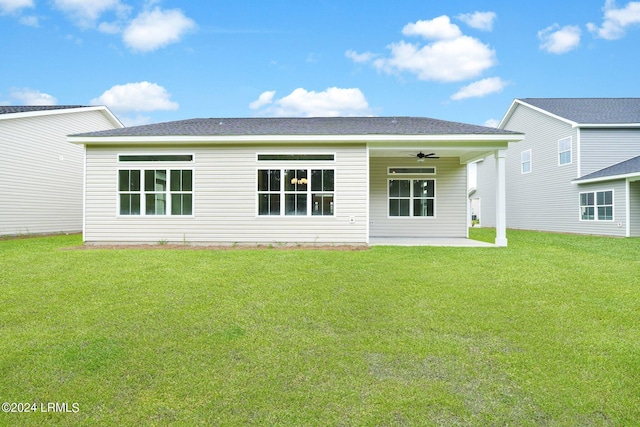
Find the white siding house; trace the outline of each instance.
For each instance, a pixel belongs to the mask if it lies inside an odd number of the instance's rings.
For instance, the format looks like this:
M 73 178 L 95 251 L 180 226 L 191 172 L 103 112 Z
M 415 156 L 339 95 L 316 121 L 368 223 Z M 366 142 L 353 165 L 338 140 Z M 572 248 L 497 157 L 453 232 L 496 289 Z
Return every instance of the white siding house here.
M 0 106 L 0 235 L 12 235 L 36 233 L 76 232 L 82 231 L 82 217 L 84 152 L 82 148 L 67 142 L 67 135 L 80 132 L 121 128 L 122 124 L 104 107 L 58 106 Z
M 509 141 L 522 139 L 520 133 L 423 118 L 354 117 L 350 118 L 290 118 L 196 119 L 69 136 L 69 141 L 86 147 L 84 240 L 88 243 L 147 243 L 170 242 L 196 244 L 302 243 L 307 244 L 368 244 L 372 237 L 467 237 L 466 164 L 506 148 Z M 506 245 L 505 233 L 499 234 L 496 244 Z
M 500 123 L 499 128 L 524 133 L 526 137 L 522 141 L 508 145 L 506 170 L 507 228 L 618 236 L 640 236 L 640 196 L 638 183 L 640 179 L 640 137 L 640 98 L 528 98 L 515 100 Z M 493 211 L 483 208 L 494 199 L 492 182 L 495 178 L 493 170 L 493 159 L 490 157 L 478 163 L 478 187 L 474 196 L 482 200 L 481 226 L 495 226 Z

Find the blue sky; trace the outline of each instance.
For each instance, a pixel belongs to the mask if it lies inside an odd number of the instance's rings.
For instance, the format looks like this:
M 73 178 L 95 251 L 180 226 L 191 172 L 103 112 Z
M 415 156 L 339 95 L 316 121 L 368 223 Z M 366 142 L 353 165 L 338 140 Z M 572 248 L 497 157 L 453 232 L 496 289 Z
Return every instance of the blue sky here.
M 127 125 L 200 117 L 241 117 L 362 115 L 385 116 L 421 116 L 477 124 L 496 124 L 516 97 L 639 97 L 640 89 L 640 1 L 577 0 L 522 2 L 517 1 L 397 0 L 232 1 L 122 0 L 0 0 L 0 37 L 2 41 L 2 65 L 0 69 L 0 105 L 50 105 L 61 104 L 106 105 Z

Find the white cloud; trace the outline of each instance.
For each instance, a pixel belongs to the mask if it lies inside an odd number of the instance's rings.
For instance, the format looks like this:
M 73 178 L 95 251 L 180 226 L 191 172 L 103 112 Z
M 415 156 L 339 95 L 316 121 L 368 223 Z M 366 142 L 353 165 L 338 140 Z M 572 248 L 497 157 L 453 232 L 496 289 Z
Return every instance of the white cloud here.
M 489 119 L 485 121 L 483 125 L 487 127 L 490 127 L 497 128 L 500 123 L 500 120 L 494 119 Z
M 418 79 L 445 82 L 460 81 L 477 77 L 486 70 L 496 64 L 495 51 L 479 40 L 469 36 L 463 35 L 458 26 L 451 23 L 449 17 L 442 16 L 429 20 L 407 24 L 403 29 L 403 34 L 409 36 L 420 36 L 431 41 L 426 44 L 414 43 L 403 40 L 389 45 L 390 55 L 386 58 L 369 52 L 361 54 L 351 50 L 344 54 L 355 62 L 370 62 L 375 69 L 391 74 L 407 72 L 417 75 Z
M 495 64 L 495 52 L 486 45 L 474 38 L 466 36 L 462 36 L 454 39 L 438 41 L 421 47 L 416 44 L 408 43 L 403 41 L 390 45 L 391 57 L 377 59 L 373 63 L 377 69 L 390 73 L 406 71 L 415 74 L 421 80 L 430 80 L 444 82 L 460 81 L 476 77 Z
M 283 117 L 326 117 L 349 116 L 359 116 L 370 115 L 369 106 L 364 94 L 358 88 L 342 88 L 333 87 L 321 92 L 308 91 L 302 88 L 295 89 L 291 94 L 279 99 L 273 100 L 275 92 L 264 92 L 257 101 L 253 101 L 252 105 L 271 105 L 262 111 L 263 115 Z
M 154 83 L 144 82 L 130 83 L 122 85 L 116 85 L 106 91 L 99 97 L 91 100 L 89 104 L 96 105 L 105 105 L 115 112 L 132 112 L 170 110 L 177 110 L 180 105 L 170 100 L 170 95 L 165 88 Z
M 77 25 L 83 28 L 89 28 L 93 27 L 103 14 L 110 11 L 114 12 L 121 18 L 127 16 L 131 9 L 130 7 L 120 2 L 120 0 L 54 0 L 54 5 L 68 15 L 71 20 Z
M 451 23 L 449 17 L 445 15 L 429 20 L 420 20 L 414 23 L 409 23 L 403 28 L 402 33 L 407 36 L 420 36 L 426 39 L 439 40 L 454 39 L 462 36 L 462 33 L 457 25 Z
M 588 23 L 587 28 L 596 36 L 608 40 L 613 40 L 622 38 L 625 34 L 626 28 L 635 24 L 640 24 L 640 2 L 630 2 L 623 8 L 617 8 L 615 0 L 606 0 L 604 7 L 604 21 L 600 27 L 592 23 Z
M 57 99 L 51 95 L 35 90 L 27 88 L 20 89 L 15 89 L 11 90 L 10 95 L 11 98 L 23 105 L 46 106 L 57 105 Z
M 157 7 L 152 10 L 145 11 L 140 14 L 134 19 L 130 23 L 123 33 L 123 41 L 132 49 L 138 51 L 152 51 L 172 43 L 178 42 L 185 33 L 195 28 L 196 26 L 195 22 L 184 15 L 180 9 L 164 10 Z
M 33 8 L 34 4 L 33 0 L 0 0 L 0 14 L 10 14 L 15 13 L 25 8 Z
M 538 37 L 541 42 L 540 49 L 556 54 L 562 54 L 570 51 L 578 47 L 581 39 L 581 31 L 579 27 L 567 25 L 561 28 L 557 23 L 542 30 L 538 31 Z
M 276 92 L 277 91 L 266 91 L 261 94 L 257 100 L 250 103 L 249 106 L 252 109 L 259 109 L 266 105 L 270 104 L 273 102 L 273 98 Z
M 494 22 L 495 22 L 497 15 L 493 12 L 477 12 L 471 13 L 458 15 L 456 18 L 462 21 L 471 27 L 479 30 L 486 31 L 492 31 Z
M 463 87 L 450 98 L 453 100 L 460 100 L 475 97 L 483 97 L 492 93 L 501 92 L 508 83 L 498 77 L 494 77 L 477 81 Z
M 366 63 L 371 61 L 376 58 L 376 54 L 370 52 L 358 53 L 356 51 L 352 50 L 348 50 L 345 52 L 345 56 L 353 61 L 357 63 Z

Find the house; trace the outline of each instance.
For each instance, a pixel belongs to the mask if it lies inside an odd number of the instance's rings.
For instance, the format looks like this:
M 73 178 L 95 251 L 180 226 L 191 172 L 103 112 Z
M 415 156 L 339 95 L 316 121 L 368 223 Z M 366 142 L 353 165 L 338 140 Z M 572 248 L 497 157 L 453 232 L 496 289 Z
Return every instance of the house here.
M 511 144 L 507 150 L 506 175 L 507 224 L 508 228 L 616 236 L 640 236 L 640 128 L 640 98 L 527 98 L 514 100 L 498 128 L 525 133 L 524 140 Z M 495 218 L 490 208 L 495 198 L 494 185 L 493 159 L 489 157 L 478 164 L 477 189 L 471 197 L 480 205 L 480 221 L 482 226 L 495 226 Z
M 72 135 L 68 141 L 86 146 L 84 241 L 88 243 L 140 243 L 181 242 L 196 244 L 302 243 L 307 244 L 367 244 L 376 237 L 468 237 L 466 183 L 466 164 L 491 154 L 498 155 L 497 174 L 503 178 L 503 152 L 511 141 L 521 140 L 522 135 L 510 131 L 425 118 L 403 117 L 334 117 L 330 118 L 222 118 L 194 119 Z M 498 227 L 497 245 L 507 245 L 504 227 Z M 496 184 L 496 193 L 503 195 L 504 180 Z
M 12 235 L 36 233 L 77 232 L 82 231 L 83 182 L 84 152 L 82 148 L 67 142 L 67 135 L 74 133 L 111 129 L 124 127 L 106 107 L 66 106 L 0 106 L 0 235 Z

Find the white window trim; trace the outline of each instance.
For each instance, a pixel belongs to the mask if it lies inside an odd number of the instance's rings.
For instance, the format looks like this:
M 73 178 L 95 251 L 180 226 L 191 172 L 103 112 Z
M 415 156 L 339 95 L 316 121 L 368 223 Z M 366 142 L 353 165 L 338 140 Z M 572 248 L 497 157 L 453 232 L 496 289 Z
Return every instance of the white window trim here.
M 572 145 L 573 141 L 572 136 L 562 138 L 558 140 L 558 166 L 564 166 L 569 165 L 573 163 L 573 150 Z M 561 151 L 560 145 L 562 141 L 564 141 L 568 139 L 569 141 L 569 149 L 567 150 Z M 568 152 L 569 154 L 569 162 L 565 163 L 561 163 L 560 158 L 561 160 L 561 154 Z
M 611 223 L 615 221 L 615 189 L 607 189 L 603 190 L 582 191 L 578 193 L 578 210 L 579 218 L 580 222 L 585 222 L 589 223 L 598 222 Z M 612 219 L 598 219 L 598 206 L 610 206 L 608 205 L 597 205 L 597 193 L 604 192 L 609 192 L 609 190 L 612 194 Z M 582 194 L 587 194 L 592 192 L 594 195 L 594 219 L 583 219 L 581 210 L 580 199 Z
M 435 166 L 423 166 L 419 167 L 405 166 L 394 166 L 387 168 L 387 174 L 390 176 L 408 177 L 413 176 L 435 176 L 437 171 Z M 391 173 L 391 169 L 425 169 L 428 168 L 434 169 L 432 173 L 419 172 L 413 173 Z
M 176 166 L 172 167 L 156 167 L 162 164 L 171 163 L 179 163 L 177 162 L 160 162 L 156 165 L 149 165 L 146 167 L 135 166 L 135 162 L 131 162 L 133 165 L 121 165 L 117 168 L 116 181 L 116 218 L 143 218 L 147 219 L 152 218 L 191 218 L 195 217 L 195 169 L 193 168 Z M 145 170 L 167 170 L 167 190 L 164 192 L 167 196 L 166 214 L 162 215 L 146 215 L 146 199 L 144 196 L 149 193 L 159 193 L 157 192 L 148 192 L 144 190 L 145 178 Z M 191 192 L 192 198 L 192 211 L 191 215 L 171 215 L 171 194 L 184 194 L 190 192 L 170 192 L 170 172 L 175 170 L 190 170 L 192 173 L 192 188 Z M 120 193 L 133 193 L 131 192 L 121 192 L 119 189 L 119 174 L 121 170 L 139 170 L 141 175 L 140 190 L 140 215 L 124 215 L 120 213 Z
M 528 174 L 532 172 L 532 151 L 533 150 L 529 149 L 527 150 L 523 150 L 521 153 L 521 163 L 520 161 L 521 167 L 521 174 Z M 524 166 L 525 162 L 523 159 L 523 154 L 528 152 L 529 154 L 529 158 L 528 162 L 529 166 L 529 170 L 528 171 L 524 171 Z
M 278 151 L 276 152 L 257 152 L 255 155 L 255 161 L 260 165 L 272 164 L 273 165 L 281 165 L 282 168 L 286 167 L 290 168 L 291 165 L 304 163 L 304 166 L 311 165 L 319 165 L 335 164 L 337 160 L 337 152 L 309 152 L 305 151 L 297 152 L 282 152 Z M 259 156 L 265 156 L 263 155 L 279 156 L 277 155 L 286 156 L 293 156 L 300 155 L 298 156 L 315 155 L 329 155 L 333 156 L 333 160 L 259 160 Z
M 260 165 L 255 169 L 254 178 L 255 204 L 255 217 L 260 219 L 269 218 L 285 218 L 288 220 L 296 218 L 314 218 L 314 220 L 321 218 L 337 218 L 337 185 L 336 181 L 337 175 L 335 167 L 326 167 L 332 161 L 321 161 L 321 165 L 315 164 L 315 162 L 307 162 L 303 165 L 297 164 L 291 161 L 284 161 L 288 164 L 284 166 L 276 164 L 283 161 L 272 161 L 260 161 Z M 297 169 L 306 170 L 310 178 L 312 170 L 331 170 L 334 174 L 334 190 L 331 192 L 319 191 L 311 191 L 311 182 L 307 187 L 306 193 L 308 202 L 306 215 L 286 215 L 284 197 L 286 194 L 292 192 L 286 192 L 284 186 L 285 182 L 283 178 L 285 170 L 299 170 Z M 261 193 L 276 193 L 274 192 L 261 192 L 257 190 L 258 186 L 258 174 L 260 170 L 279 170 L 281 174 L 280 187 L 277 193 L 281 196 L 280 209 L 279 215 L 260 215 L 259 210 L 259 199 Z M 333 205 L 333 215 L 312 215 L 312 193 L 332 193 L 334 198 Z M 266 164 L 273 162 L 273 165 Z M 301 194 L 300 191 L 295 193 Z M 321 167 L 323 163 L 325 167 Z
M 387 192 L 386 203 L 387 219 L 396 220 L 396 219 L 403 220 L 411 219 L 428 220 L 436 219 L 437 215 L 437 185 L 436 178 L 426 178 L 422 179 L 418 178 L 413 178 L 405 175 L 401 175 L 397 177 L 392 176 L 387 179 Z M 413 192 L 413 180 L 430 180 L 434 182 L 434 208 L 433 206 L 434 216 L 413 216 L 413 201 L 415 198 Z M 391 216 L 389 210 L 389 201 L 390 197 L 389 190 L 389 180 L 407 180 L 411 182 L 410 189 L 410 197 L 409 195 L 410 205 L 409 216 Z
M 196 163 L 196 156 L 195 152 L 142 152 L 136 151 L 134 152 L 119 152 L 116 154 L 116 158 L 119 165 L 124 169 L 127 167 L 131 168 L 131 165 L 137 166 L 142 165 L 141 167 L 155 165 L 171 165 L 175 169 L 177 168 L 173 165 L 178 165 L 182 164 L 187 165 L 184 169 L 188 169 L 192 165 Z M 188 156 L 192 156 L 192 160 L 174 160 L 152 161 L 143 160 L 137 161 L 121 161 L 120 156 Z

